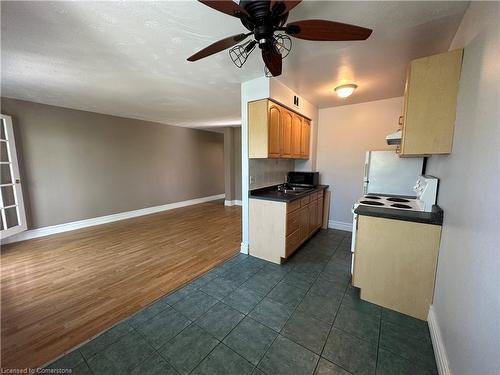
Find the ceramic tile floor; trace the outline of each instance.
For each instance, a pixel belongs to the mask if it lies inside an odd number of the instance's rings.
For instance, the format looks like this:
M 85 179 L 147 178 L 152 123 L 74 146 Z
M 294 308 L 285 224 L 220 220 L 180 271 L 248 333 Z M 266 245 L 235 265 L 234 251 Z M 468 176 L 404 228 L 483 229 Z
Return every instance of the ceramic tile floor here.
M 287 262 L 281 266 L 240 254 L 173 293 L 166 296 L 53 363 L 48 367 L 72 369 L 72 374 L 234 374 L 298 375 L 315 374 L 437 374 L 430 336 L 426 323 L 360 300 L 358 290 L 350 285 L 350 233 L 336 230 L 322 230 L 308 242 Z

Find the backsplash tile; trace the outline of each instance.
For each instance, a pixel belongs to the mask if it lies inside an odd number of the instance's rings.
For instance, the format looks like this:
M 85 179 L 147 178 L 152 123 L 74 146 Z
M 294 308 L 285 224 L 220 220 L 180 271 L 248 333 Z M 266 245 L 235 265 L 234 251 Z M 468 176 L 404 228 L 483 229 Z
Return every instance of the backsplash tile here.
M 250 189 L 254 189 L 271 185 L 282 183 L 286 181 L 286 174 L 290 171 L 294 170 L 294 160 L 278 159 L 250 159 L 249 162 Z

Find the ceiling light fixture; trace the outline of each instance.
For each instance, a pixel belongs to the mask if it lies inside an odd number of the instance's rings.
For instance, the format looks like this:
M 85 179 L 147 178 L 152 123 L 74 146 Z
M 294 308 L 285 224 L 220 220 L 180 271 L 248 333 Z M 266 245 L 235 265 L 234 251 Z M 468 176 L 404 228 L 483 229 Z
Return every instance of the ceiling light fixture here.
M 334 89 L 337 95 L 341 98 L 345 98 L 350 96 L 354 91 L 357 87 L 357 85 L 355 84 L 344 84 L 346 85 L 342 85 L 338 86 Z

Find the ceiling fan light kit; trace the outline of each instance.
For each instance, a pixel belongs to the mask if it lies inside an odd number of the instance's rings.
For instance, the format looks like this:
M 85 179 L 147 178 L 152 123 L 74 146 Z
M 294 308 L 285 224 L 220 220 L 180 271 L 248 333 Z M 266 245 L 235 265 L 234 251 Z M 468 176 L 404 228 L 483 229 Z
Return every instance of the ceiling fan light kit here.
M 358 86 L 355 84 L 343 84 L 345 85 L 336 86 L 334 90 L 339 97 L 342 98 L 346 98 L 350 96 L 356 90 Z
M 243 26 L 250 32 L 235 35 L 219 40 L 191 56 L 187 60 L 193 62 L 229 48 L 229 55 L 234 64 L 241 68 L 257 45 L 261 51 L 262 58 L 265 64 L 265 70 L 266 76 L 279 76 L 282 72 L 282 60 L 291 52 L 292 44 L 290 36 L 300 39 L 316 41 L 332 41 L 365 40 L 371 35 L 373 30 L 357 26 L 324 20 L 310 20 L 296 21 L 285 25 L 290 11 L 302 1 L 246 0 L 241 0 L 238 5 L 235 1 L 222 0 L 212 1 L 198 0 L 204 4 L 221 12 L 240 19 Z M 253 35 L 254 39 L 242 43 L 249 35 Z

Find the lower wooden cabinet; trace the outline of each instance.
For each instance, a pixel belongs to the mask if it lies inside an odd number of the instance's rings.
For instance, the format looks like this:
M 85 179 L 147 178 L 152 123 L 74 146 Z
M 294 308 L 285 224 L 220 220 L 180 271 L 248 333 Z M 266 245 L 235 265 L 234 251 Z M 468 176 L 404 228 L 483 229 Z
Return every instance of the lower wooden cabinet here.
M 276 263 L 281 263 L 282 258 L 286 258 L 294 252 L 322 226 L 324 198 L 324 191 L 321 190 L 289 203 L 249 198 L 250 239 L 249 250 L 250 255 L 255 256 Z
M 428 311 L 433 298 L 435 277 L 441 232 L 441 226 L 414 222 L 359 215 L 357 226 L 354 258 L 353 285 L 361 289 L 361 299 L 423 320 L 427 319 Z

